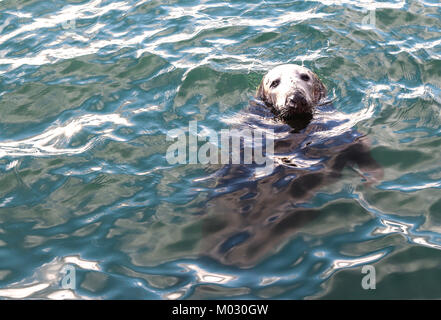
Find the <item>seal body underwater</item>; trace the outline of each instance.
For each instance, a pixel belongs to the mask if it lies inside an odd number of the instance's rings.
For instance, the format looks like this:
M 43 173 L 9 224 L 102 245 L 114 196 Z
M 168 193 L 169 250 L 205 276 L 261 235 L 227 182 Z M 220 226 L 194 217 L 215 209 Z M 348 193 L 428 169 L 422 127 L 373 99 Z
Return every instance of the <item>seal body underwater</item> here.
M 276 67 L 265 74 L 257 90 L 257 97 L 261 103 L 254 103 L 242 116 L 242 126 L 257 128 L 272 128 L 274 132 L 274 170 L 268 175 L 255 178 L 256 165 L 226 165 L 218 173 L 213 195 L 206 204 L 202 216 L 203 234 L 200 244 L 200 255 L 207 256 L 225 264 L 247 268 L 256 264 L 292 239 L 296 232 L 322 213 L 321 209 L 309 208 L 305 205 L 321 187 L 337 182 L 345 167 L 354 168 L 358 174 L 363 175 L 365 181 L 375 181 L 382 177 L 382 169 L 371 155 L 367 138 L 355 130 L 349 116 L 344 115 L 336 110 L 331 104 L 323 103 L 327 95 L 326 87 L 315 73 L 304 67 L 292 64 L 287 64 Z

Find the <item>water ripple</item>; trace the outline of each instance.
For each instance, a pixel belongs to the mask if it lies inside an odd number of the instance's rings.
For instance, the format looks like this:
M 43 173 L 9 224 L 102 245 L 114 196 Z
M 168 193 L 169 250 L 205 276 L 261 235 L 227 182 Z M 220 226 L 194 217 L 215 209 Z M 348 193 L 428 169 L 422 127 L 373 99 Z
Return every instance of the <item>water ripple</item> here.
M 0 1 L 0 252 L 0 298 L 34 298 L 57 299 L 147 299 L 272 298 L 295 299 L 322 298 L 441 298 L 441 291 L 433 280 L 439 276 L 441 236 L 439 157 L 440 137 L 441 8 L 438 2 L 393 0 L 379 2 L 346 0 L 304 1 L 254 1 L 248 2 L 111 0 L 75 1 Z M 330 128 L 312 134 L 297 151 L 275 154 L 276 171 L 257 174 L 257 170 L 231 171 L 218 165 L 170 165 L 165 158 L 168 131 L 174 129 L 188 130 L 188 121 L 198 120 L 199 135 L 244 125 L 244 114 L 265 71 L 281 63 L 297 63 L 311 68 L 322 78 L 332 95 L 337 112 L 315 114 Z M 313 189 L 329 154 L 304 155 L 305 146 L 354 140 L 364 138 L 384 172 L 375 185 L 357 166 L 344 169 L 338 179 Z M 362 268 L 367 263 L 377 268 L 377 288 L 374 293 L 361 289 Z M 77 288 L 62 288 L 65 265 L 76 269 Z M 304 183 L 312 190 L 289 191 L 305 172 L 314 177 Z M 282 125 L 274 135 L 282 141 L 291 135 Z M 268 131 L 272 124 L 261 122 L 262 129 Z M 295 171 L 286 163 L 297 164 Z

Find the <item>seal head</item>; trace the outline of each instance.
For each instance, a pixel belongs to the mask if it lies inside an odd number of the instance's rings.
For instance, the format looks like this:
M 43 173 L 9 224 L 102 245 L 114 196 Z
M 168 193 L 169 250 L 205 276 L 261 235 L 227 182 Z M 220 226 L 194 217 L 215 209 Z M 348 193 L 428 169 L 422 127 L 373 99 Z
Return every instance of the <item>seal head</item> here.
M 257 93 L 257 97 L 263 101 L 267 106 L 273 109 L 273 112 L 283 120 L 288 121 L 294 118 L 312 114 L 314 108 L 322 99 L 326 97 L 327 91 L 324 85 L 315 73 L 305 67 L 293 64 L 284 64 L 276 67 L 268 72 L 263 78 L 259 86 Z

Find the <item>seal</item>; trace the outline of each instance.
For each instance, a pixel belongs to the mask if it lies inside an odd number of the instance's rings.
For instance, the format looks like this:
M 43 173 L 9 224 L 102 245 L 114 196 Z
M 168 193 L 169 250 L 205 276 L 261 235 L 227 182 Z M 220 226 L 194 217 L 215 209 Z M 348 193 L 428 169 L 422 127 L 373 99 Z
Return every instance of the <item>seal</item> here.
M 263 101 L 267 106 L 271 108 L 273 112 L 283 120 L 287 122 L 295 118 L 311 116 L 316 105 L 320 104 L 327 95 L 327 89 L 317 75 L 305 67 L 293 64 L 284 64 L 276 67 L 269 71 L 263 78 L 257 90 L 257 97 Z
M 370 154 L 370 143 L 367 137 L 357 131 L 353 120 L 360 117 L 356 114 L 347 115 L 337 111 L 327 98 L 327 89 L 317 75 L 307 68 L 292 64 L 285 64 L 276 67 L 265 74 L 257 90 L 257 101 L 251 101 L 250 107 L 235 117 L 236 123 L 243 127 L 263 130 L 272 129 L 274 133 L 274 170 L 268 175 L 258 175 L 254 165 L 227 165 L 217 172 L 215 191 L 201 211 L 203 234 L 200 244 L 200 255 L 207 256 L 228 265 L 233 265 L 245 268 L 252 267 L 282 247 L 288 241 L 295 237 L 296 232 L 314 223 L 318 218 L 326 213 L 326 209 L 311 207 L 310 202 L 320 190 L 338 181 L 345 168 L 349 167 L 368 186 L 382 178 L 383 172 L 381 167 Z
M 260 263 L 293 241 L 308 229 L 325 234 L 329 233 L 328 225 L 320 222 L 329 218 L 330 213 L 340 210 L 332 201 L 322 205 L 321 195 L 335 191 L 333 187 L 343 174 L 351 179 L 351 183 L 357 181 L 367 187 L 382 178 L 382 168 L 371 155 L 369 139 L 354 128 L 358 119 L 362 118 L 366 110 L 348 115 L 338 111 L 327 99 L 327 90 L 319 77 L 307 68 L 291 64 L 278 66 L 265 74 L 257 90 L 256 98 L 250 101 L 249 107 L 233 115 L 229 124 L 237 129 L 238 135 L 243 130 L 255 130 L 254 133 L 270 131 L 274 145 L 274 152 L 267 156 L 272 157 L 274 165 L 271 171 L 261 170 L 263 166 L 256 163 L 231 163 L 213 167 L 209 175 L 195 181 L 195 187 L 206 195 L 190 204 L 191 218 L 182 226 L 173 231 L 173 242 L 159 241 L 154 252 L 165 252 L 170 256 L 176 255 L 205 257 L 224 264 L 244 268 L 250 268 Z M 294 262 L 296 252 L 289 252 Z M 320 242 L 320 236 L 313 236 Z M 329 228 L 336 227 L 330 223 Z

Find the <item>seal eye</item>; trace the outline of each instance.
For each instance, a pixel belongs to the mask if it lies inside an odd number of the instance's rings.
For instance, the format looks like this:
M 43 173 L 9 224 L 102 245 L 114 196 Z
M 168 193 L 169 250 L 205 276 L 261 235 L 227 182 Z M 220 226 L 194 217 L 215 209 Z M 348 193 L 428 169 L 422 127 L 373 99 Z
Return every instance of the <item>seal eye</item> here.
M 306 74 L 301 74 L 300 76 L 301 80 L 306 81 L 306 82 L 310 80 L 310 77 Z
M 277 79 L 275 80 L 271 83 L 270 88 L 276 88 L 280 83 L 280 79 Z

